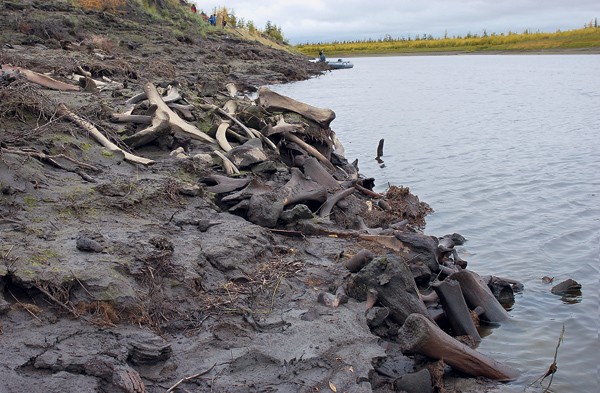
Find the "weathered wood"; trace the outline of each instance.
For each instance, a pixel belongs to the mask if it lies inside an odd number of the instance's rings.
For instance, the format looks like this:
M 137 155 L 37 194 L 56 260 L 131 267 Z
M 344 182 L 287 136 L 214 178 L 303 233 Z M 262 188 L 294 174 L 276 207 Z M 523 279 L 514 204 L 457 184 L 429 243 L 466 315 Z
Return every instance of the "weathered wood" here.
M 412 250 L 394 236 L 376 235 L 358 234 L 358 238 L 361 240 L 365 240 L 375 242 L 381 245 L 389 248 L 398 252 L 402 255 L 407 257 Z
M 481 376 L 500 381 L 513 381 L 520 375 L 520 371 L 514 368 L 499 362 L 461 343 L 444 332 L 429 319 L 417 313 L 409 315 L 398 333 L 398 337 L 403 353 L 421 354 L 436 360 L 442 359 L 454 369 L 473 376 Z
M 329 109 L 322 109 L 311 106 L 274 92 L 266 87 L 262 86 L 258 91 L 258 102 L 261 107 L 268 111 L 272 111 L 285 110 L 295 112 L 307 118 L 316 122 L 324 128 L 328 128 L 330 124 L 335 118 L 335 113 Z
M 478 274 L 469 270 L 465 269 L 451 274 L 448 278 L 459 282 L 464 298 L 471 309 L 481 306 L 485 311 L 483 315 L 484 319 L 491 322 L 501 322 L 510 320 L 510 316 L 498 301 L 485 283 Z
M 459 282 L 451 279 L 444 280 L 433 285 L 434 292 L 438 295 L 445 313 L 450 322 L 454 336 L 471 335 L 476 342 L 482 341 L 476 328 L 462 293 Z

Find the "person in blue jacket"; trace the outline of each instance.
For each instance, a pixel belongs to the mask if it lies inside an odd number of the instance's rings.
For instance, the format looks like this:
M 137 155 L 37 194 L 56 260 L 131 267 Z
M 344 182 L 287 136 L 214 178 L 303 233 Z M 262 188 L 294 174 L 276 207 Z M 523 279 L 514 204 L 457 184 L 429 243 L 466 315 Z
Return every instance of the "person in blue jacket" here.
M 318 61 L 323 62 L 327 61 L 326 60 L 326 56 L 325 58 L 324 51 L 322 50 L 320 50 L 319 54 L 320 60 Z

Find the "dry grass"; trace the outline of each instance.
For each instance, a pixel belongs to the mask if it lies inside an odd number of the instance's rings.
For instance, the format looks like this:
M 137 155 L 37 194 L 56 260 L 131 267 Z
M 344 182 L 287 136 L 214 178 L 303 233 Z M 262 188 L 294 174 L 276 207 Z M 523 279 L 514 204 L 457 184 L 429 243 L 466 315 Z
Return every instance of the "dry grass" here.
M 38 123 L 42 120 L 48 120 L 55 115 L 54 102 L 46 97 L 38 86 L 25 80 L 26 79 L 18 77 L 15 79 L 0 79 L 0 123 L 9 119 L 15 119 L 22 122 L 35 119 Z
M 117 52 L 117 46 L 112 42 L 108 36 L 99 35 L 93 34 L 83 42 L 85 42 L 92 45 L 95 49 L 99 49 L 104 51 L 110 54 Z
M 99 301 L 95 301 L 91 303 L 84 302 L 79 303 L 75 309 L 80 315 L 87 315 L 91 317 L 91 322 L 101 326 L 110 326 L 115 327 L 121 320 L 120 312 L 109 302 Z
M 176 67 L 172 64 L 154 60 L 146 63 L 143 68 L 144 70 L 144 74 L 148 77 L 155 77 L 167 79 L 174 79 L 178 74 Z
M 385 200 L 390 206 L 392 210 L 385 211 L 375 206 L 370 210 L 365 211 L 362 215 L 368 226 L 373 228 L 378 227 L 383 227 L 387 224 L 392 224 L 401 221 L 405 219 L 409 221 L 409 224 L 422 229 L 425 225 L 425 216 L 433 211 L 430 206 L 423 202 L 420 202 L 417 196 L 411 194 L 408 187 L 403 187 L 391 186 L 385 194 Z

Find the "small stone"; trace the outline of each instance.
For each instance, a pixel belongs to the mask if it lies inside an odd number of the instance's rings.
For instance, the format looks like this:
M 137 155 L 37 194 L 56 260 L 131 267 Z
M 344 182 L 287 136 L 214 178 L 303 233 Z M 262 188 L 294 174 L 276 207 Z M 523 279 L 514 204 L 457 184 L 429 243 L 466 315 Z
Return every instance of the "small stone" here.
M 78 250 L 89 252 L 95 252 L 99 253 L 103 251 L 103 247 L 101 244 L 94 240 L 84 237 L 78 237 L 76 242 L 76 246 Z
M 309 207 L 303 204 L 298 204 L 291 209 L 283 211 L 281 215 L 281 219 L 286 223 L 292 223 L 304 219 L 308 219 L 313 218 L 313 214 Z
M 198 164 L 202 166 L 212 166 L 213 164 L 213 160 L 211 155 L 209 154 L 197 154 L 193 156 L 193 161 Z
M 568 279 L 558 284 L 551 289 L 551 293 L 558 295 L 573 294 L 580 292 L 582 287 L 579 283 L 572 279 Z

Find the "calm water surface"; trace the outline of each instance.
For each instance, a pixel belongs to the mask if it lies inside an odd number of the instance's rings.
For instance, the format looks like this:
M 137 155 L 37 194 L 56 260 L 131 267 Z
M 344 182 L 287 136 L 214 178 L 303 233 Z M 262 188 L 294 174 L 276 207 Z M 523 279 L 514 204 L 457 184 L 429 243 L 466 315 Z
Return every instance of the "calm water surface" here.
M 361 174 L 376 179 L 378 191 L 385 191 L 389 184 L 405 186 L 434 208 L 435 213 L 428 217 L 426 233 L 437 236 L 457 232 L 469 239 L 461 251 L 471 269 L 483 275 L 492 274 L 522 281 L 526 289 L 517 298 L 511 311 L 512 321 L 492 331 L 479 346 L 479 350 L 524 372 L 519 380 L 501 388 L 507 392 L 541 392 L 540 386 L 527 388 L 528 384 L 547 371 L 552 361 L 563 323 L 565 327 L 564 341 L 558 350 L 557 371 L 550 392 L 598 392 L 599 346 L 599 305 L 598 301 L 600 240 L 600 55 L 481 55 L 461 56 L 440 56 L 355 58 L 353 69 L 335 71 L 308 81 L 272 87 L 276 91 L 315 106 L 332 108 L 338 116 L 331 125 L 346 149 L 346 157 L 351 161 L 358 157 Z M 583 285 L 582 297 L 565 299 L 550 293 L 551 285 L 542 283 L 542 276 L 554 277 L 556 283 L 571 277 Z M 385 138 L 383 165 L 374 160 L 378 141 Z

